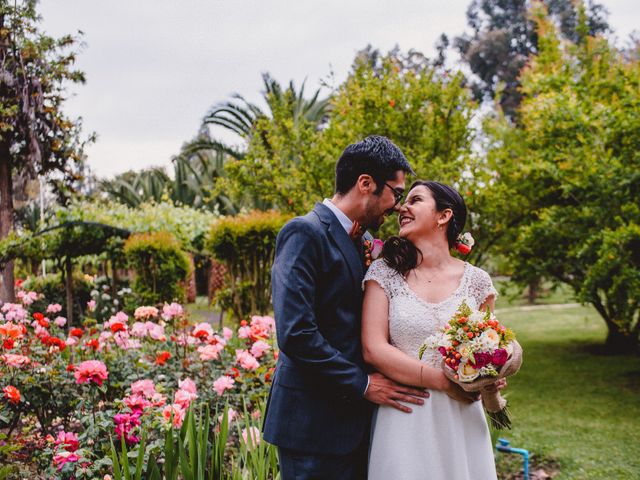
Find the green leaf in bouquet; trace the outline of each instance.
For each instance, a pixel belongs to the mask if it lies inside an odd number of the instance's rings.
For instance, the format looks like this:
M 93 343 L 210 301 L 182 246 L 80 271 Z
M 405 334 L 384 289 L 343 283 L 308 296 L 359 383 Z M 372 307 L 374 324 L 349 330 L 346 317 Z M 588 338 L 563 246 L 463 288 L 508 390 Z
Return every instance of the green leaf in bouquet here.
M 423 343 L 420 348 L 418 352 L 419 359 L 423 359 L 422 358 L 424 354 L 424 353 L 428 347 L 426 344 L 427 343 Z

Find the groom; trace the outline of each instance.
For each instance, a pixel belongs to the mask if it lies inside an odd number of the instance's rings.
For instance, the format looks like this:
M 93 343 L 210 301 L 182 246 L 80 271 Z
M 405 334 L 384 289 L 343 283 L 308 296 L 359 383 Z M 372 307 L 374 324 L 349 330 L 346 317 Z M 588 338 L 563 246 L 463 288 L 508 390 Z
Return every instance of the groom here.
M 401 150 L 385 137 L 371 136 L 346 148 L 336 164 L 334 197 L 316 205 L 312 211 L 287 223 L 278 235 L 272 274 L 272 293 L 280 355 L 267 407 L 264 426 L 264 439 L 278 447 L 282 479 L 366 479 L 369 432 L 373 404 L 388 405 L 410 413 L 410 409 L 397 401 L 421 405 L 427 392 L 400 385 L 378 373 L 368 373 L 362 357 L 360 333 L 361 324 L 362 282 L 365 271 L 361 234 L 364 229 L 378 230 L 387 215 L 398 210 L 405 186 L 405 175 L 413 172 Z

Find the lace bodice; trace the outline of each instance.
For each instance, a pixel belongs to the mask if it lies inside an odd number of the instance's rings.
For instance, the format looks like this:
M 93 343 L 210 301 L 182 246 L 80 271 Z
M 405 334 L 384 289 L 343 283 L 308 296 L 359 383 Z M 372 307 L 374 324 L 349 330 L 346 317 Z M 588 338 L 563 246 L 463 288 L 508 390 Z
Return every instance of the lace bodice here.
M 454 293 L 440 303 L 429 303 L 420 298 L 409 287 L 406 281 L 399 273 L 388 266 L 383 260 L 379 259 L 372 263 L 363 280 L 363 288 L 368 280 L 376 281 L 383 289 L 389 302 L 389 332 L 391 344 L 414 358 L 418 358 L 418 350 L 428 335 L 436 333 L 437 329 L 443 327 L 453 315 L 464 299 L 471 309 L 477 309 L 490 295 L 498 296 L 488 273 L 466 262 L 460 284 Z M 422 360 L 434 367 L 439 367 L 442 356 L 438 353 L 427 349 Z

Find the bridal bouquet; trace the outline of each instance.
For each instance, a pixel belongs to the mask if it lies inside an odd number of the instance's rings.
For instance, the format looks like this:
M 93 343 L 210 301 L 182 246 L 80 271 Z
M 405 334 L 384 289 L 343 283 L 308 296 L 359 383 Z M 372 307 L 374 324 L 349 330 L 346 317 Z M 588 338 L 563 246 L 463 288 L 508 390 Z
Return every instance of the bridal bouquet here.
M 480 391 L 485 409 L 493 426 L 497 429 L 511 428 L 511 423 L 505 399 L 497 392 L 485 390 L 497 380 L 515 374 L 522 364 L 522 350 L 511 330 L 501 325 L 492 312 L 473 311 L 464 301 L 453 317 L 438 333 L 427 338 L 419 350 L 421 360 L 427 348 L 437 350 L 443 357 L 442 365 L 445 376 L 469 392 Z

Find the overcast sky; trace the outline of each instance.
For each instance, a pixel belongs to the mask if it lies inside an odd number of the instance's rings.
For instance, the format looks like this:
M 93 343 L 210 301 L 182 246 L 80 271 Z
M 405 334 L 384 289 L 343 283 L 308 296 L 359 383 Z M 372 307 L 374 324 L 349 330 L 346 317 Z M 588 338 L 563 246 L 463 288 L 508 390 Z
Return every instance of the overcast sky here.
M 153 165 L 169 165 L 171 157 L 179 152 L 181 144 L 196 134 L 203 116 L 211 106 L 236 92 L 253 101 L 260 100 L 261 72 L 268 72 L 284 85 L 291 79 L 299 86 L 306 78 L 308 91 L 319 86 L 333 71 L 336 85 L 344 80 L 356 52 L 369 44 L 385 52 L 397 44 L 404 50 L 414 48 L 430 55 L 434 53 L 433 45 L 442 32 L 452 37 L 464 31 L 466 24 L 465 12 L 470 0 L 309 0 L 303 1 L 287 0 L 127 0 L 43 0 L 39 7 L 45 32 L 55 36 L 83 30 L 85 43 L 76 66 L 86 73 L 87 84 L 72 89 L 73 95 L 66 105 L 67 114 L 83 117 L 86 132 L 95 131 L 99 140 L 87 150 L 89 165 L 100 176 L 109 176 L 130 169 L 138 169 Z M 640 23 L 640 4 L 638 0 L 600 0 L 610 11 L 609 21 L 619 39 L 625 39 Z

